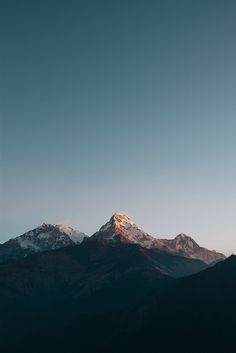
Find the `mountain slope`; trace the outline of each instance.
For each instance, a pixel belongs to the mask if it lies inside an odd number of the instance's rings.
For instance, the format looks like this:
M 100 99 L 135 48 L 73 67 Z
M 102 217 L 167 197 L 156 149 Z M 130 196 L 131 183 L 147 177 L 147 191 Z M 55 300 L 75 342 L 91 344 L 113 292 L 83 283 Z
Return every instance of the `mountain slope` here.
M 71 245 L 81 243 L 86 235 L 78 230 L 62 225 L 44 223 L 40 226 L 20 236 L 10 240 L 0 245 L 0 263 L 7 261 L 20 259 L 32 254 L 44 251 L 52 250 Z
M 208 267 L 203 262 L 163 252 L 158 249 L 145 249 L 136 244 L 103 244 L 97 241 L 86 241 L 78 246 L 70 246 L 51 251 L 42 252 L 14 262 L 6 263 L 0 265 L 0 280 L 1 294 L 3 294 L 5 287 L 7 295 L 11 287 L 11 296 L 17 295 L 22 292 L 22 296 L 32 295 L 39 290 L 49 291 L 53 288 L 64 288 L 63 290 L 75 291 L 75 296 L 87 295 L 91 289 L 93 292 L 95 289 L 100 288 L 105 284 L 122 281 L 127 276 L 146 274 L 148 278 L 162 279 L 183 277 L 200 271 Z
M 236 256 L 232 256 L 227 259 L 199 273 L 183 279 L 178 280 L 160 295 L 156 295 L 154 300 L 150 299 L 148 304 L 144 310 L 148 310 L 148 319 L 145 325 L 149 328 L 142 332 L 143 336 L 139 344 L 146 347 L 150 352 L 156 352 L 155 345 L 155 340 L 151 339 L 152 335 L 156 335 L 162 350 L 189 353 L 189 351 L 196 353 L 202 352 L 207 353 L 219 353 L 224 352 L 231 353 L 235 352 L 236 301 Z M 161 325 L 156 325 L 157 319 L 161 321 Z M 167 340 L 171 331 L 171 342 Z M 148 349 L 146 342 L 149 340 L 150 345 Z M 180 340 L 184 332 L 184 340 Z M 155 332 L 158 327 L 158 334 Z
M 146 249 L 134 244 L 117 244 L 86 241 L 79 246 L 70 246 L 65 248 L 33 255 L 19 261 L 0 265 L 0 308 L 1 312 L 0 323 L 2 336 L 0 347 L 5 353 L 23 351 L 27 353 L 31 352 L 33 346 L 35 353 L 56 351 L 60 353 L 102 353 L 114 352 L 135 353 L 147 352 L 166 353 L 200 353 L 230 352 L 234 335 L 236 312 L 235 298 L 236 294 L 236 261 L 233 257 L 195 275 L 181 279 L 174 279 L 169 275 L 175 272 L 180 263 L 186 268 L 199 261 L 164 253 L 158 249 Z M 169 276 L 162 271 L 168 269 Z M 14 340 L 11 338 L 14 331 Z
M 208 353 L 235 353 L 236 301 L 236 256 L 232 256 L 205 270 L 186 278 L 174 280 L 158 290 L 154 290 L 149 296 L 142 299 L 135 308 L 130 308 L 112 320 L 112 314 L 106 316 L 105 321 L 107 325 L 106 338 L 101 329 L 96 336 L 101 343 L 101 352 L 109 352 L 112 348 L 113 352 L 140 353 L 144 352 L 155 353 L 197 353 L 201 352 Z M 93 344 L 90 352 L 97 351 Z
M 148 250 L 142 248 L 137 245 L 121 244 L 114 246 L 110 244 L 106 245 L 94 242 L 86 242 L 78 246 L 72 246 L 52 251 L 35 254 L 19 261 L 0 265 L 0 323 L 1 331 L 0 350 L 5 353 L 9 353 L 22 351 L 28 353 L 34 348 L 34 353 L 45 352 L 89 352 L 86 347 L 91 345 L 86 342 L 92 341 L 88 334 L 96 337 L 96 322 L 90 321 L 94 318 L 103 316 L 105 312 L 119 311 L 129 307 L 135 305 L 151 291 L 172 279 L 158 269 L 154 256 L 150 255 Z M 176 266 L 173 262 L 172 272 Z M 74 333 L 76 337 L 76 346 L 74 340 Z M 14 331 L 14 339 L 11 338 Z M 69 337 L 71 332 L 73 337 Z

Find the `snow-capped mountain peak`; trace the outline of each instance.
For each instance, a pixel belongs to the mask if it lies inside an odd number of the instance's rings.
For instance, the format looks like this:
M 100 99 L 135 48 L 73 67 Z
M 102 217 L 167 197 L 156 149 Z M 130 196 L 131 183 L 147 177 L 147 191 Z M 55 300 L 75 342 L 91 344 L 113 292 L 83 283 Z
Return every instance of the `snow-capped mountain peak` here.
M 215 251 L 209 250 L 205 248 L 198 245 L 194 239 L 187 235 L 183 233 L 182 233 L 178 235 L 173 239 L 162 239 L 160 240 L 167 251 L 187 257 L 192 258 L 199 259 L 209 264 L 212 263 L 225 259 L 224 255 Z
M 77 228 L 73 228 L 68 226 L 66 226 L 63 224 L 47 224 L 54 228 L 63 233 L 69 236 L 70 239 L 75 243 L 81 243 L 83 239 L 86 235 Z
M 183 233 L 179 234 L 173 239 L 158 239 L 150 235 L 141 229 L 137 225 L 130 217 L 122 213 L 115 213 L 107 223 L 101 227 L 99 231 L 92 236 L 91 240 L 95 239 L 104 242 L 109 242 L 116 243 L 118 242 L 136 244 L 148 249 L 157 248 L 163 251 L 174 254 L 191 258 L 199 259 L 207 263 L 210 263 L 221 260 L 225 258 L 223 254 L 200 247 L 191 237 Z
M 176 250 L 183 249 L 190 249 L 199 248 L 199 246 L 191 237 L 186 235 L 187 234 L 182 233 L 178 235 L 177 235 L 174 240 L 176 248 Z
M 83 239 L 85 235 L 84 233 L 80 232 L 80 230 L 61 224 L 52 224 L 45 222 L 42 225 L 16 238 L 20 243 L 22 239 L 29 239 L 34 242 L 37 239 L 42 239 L 46 240 L 47 239 L 63 241 L 69 241 L 69 238 L 72 242 L 76 243 L 80 243 Z
M 113 215 L 107 223 L 101 227 L 99 231 L 92 236 L 92 239 L 100 240 L 104 241 L 128 243 L 138 244 L 143 247 L 148 248 L 154 247 L 154 245 L 158 246 L 159 241 L 144 231 L 140 229 L 130 217 L 125 214 L 117 212 Z
M 64 247 L 81 243 L 86 236 L 85 234 L 78 229 L 74 229 L 66 226 L 62 224 L 52 224 L 44 222 L 42 225 L 19 236 L 15 238 L 11 239 L 0 246 L 0 263 L 7 260 L 15 259 L 28 256 L 30 254 L 50 250 L 52 250 Z
M 117 232 L 118 232 L 122 230 L 122 228 L 128 228 L 129 226 L 133 226 L 137 227 L 130 217 L 129 219 L 129 217 L 125 214 L 121 213 L 116 212 L 118 213 L 113 214 L 110 220 L 104 225 L 100 228 L 101 233 L 102 232 L 106 232 L 109 230 L 113 230 L 115 234 Z
M 113 214 L 109 221 L 104 225 L 89 239 L 99 241 L 103 243 L 114 243 L 137 244 L 144 248 L 151 249 L 157 248 L 162 251 L 186 257 L 198 259 L 210 264 L 224 259 L 225 255 L 207 249 L 200 246 L 189 236 L 183 233 L 179 234 L 173 239 L 157 239 L 141 229 L 130 217 L 123 213 L 118 212 Z M 34 253 L 62 248 L 71 245 L 80 244 L 83 240 L 87 236 L 79 230 L 62 224 L 52 224 L 45 222 L 40 226 L 27 232 L 0 245 L 0 263 L 7 261 L 24 257 Z

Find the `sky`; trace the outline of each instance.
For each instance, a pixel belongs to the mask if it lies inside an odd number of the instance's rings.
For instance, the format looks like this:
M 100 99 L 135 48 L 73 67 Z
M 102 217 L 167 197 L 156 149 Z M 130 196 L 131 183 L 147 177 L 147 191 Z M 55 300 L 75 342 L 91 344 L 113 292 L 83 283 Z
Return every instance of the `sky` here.
M 144 229 L 154 236 L 170 238 L 182 232 L 190 235 L 203 246 L 230 254 L 236 251 L 236 65 L 236 2 L 232 0 L 125 0 L 9 1 L 2 0 L 0 7 L 1 68 L 0 73 L 0 145 L 1 149 L 0 162 L 0 243 L 5 241 L 39 225 L 43 222 L 60 223 L 77 227 L 91 235 L 117 211 L 127 213 Z

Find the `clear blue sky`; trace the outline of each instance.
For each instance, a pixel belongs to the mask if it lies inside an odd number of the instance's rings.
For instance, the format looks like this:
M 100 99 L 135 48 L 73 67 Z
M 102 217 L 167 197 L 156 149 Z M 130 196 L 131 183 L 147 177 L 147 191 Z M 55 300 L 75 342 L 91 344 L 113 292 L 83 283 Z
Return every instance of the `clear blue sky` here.
M 171 237 L 181 232 L 191 235 L 202 245 L 229 253 L 236 252 L 236 23 L 236 2 L 232 0 L 175 0 L 130 0 L 18 1 L 1 1 L 0 9 L 1 43 L 1 78 L 0 82 L 1 104 L 1 218 L 0 241 L 4 241 L 46 221 L 54 223 L 60 222 L 79 227 L 88 234 L 95 232 L 116 210 L 130 215 L 147 231 L 156 236 Z

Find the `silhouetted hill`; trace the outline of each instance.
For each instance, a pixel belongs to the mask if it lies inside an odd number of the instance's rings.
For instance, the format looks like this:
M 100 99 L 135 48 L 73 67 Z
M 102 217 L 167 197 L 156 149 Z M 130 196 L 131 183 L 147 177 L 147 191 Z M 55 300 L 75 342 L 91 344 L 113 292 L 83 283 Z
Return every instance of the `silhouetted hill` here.
M 106 285 L 138 275 L 138 277 L 145 275 L 147 280 L 173 278 L 186 276 L 199 271 L 208 267 L 203 262 L 169 254 L 158 249 L 146 249 L 134 244 L 104 244 L 99 241 L 88 241 L 79 246 L 69 246 L 65 248 L 36 254 L 20 260 L 0 265 L 0 276 L 1 296 L 13 297 L 19 297 L 21 294 L 23 297 L 32 296 L 39 291 L 48 291 L 60 289 L 59 295 L 65 295 L 86 296 L 90 293 Z
M 142 327 L 144 339 L 139 342 L 139 346 L 146 347 L 149 352 L 156 352 L 154 336 L 159 341 L 159 349 L 166 351 L 183 352 L 187 353 L 191 352 L 196 353 L 202 352 L 206 353 L 221 352 L 235 352 L 236 303 L 236 256 L 232 256 L 224 261 L 195 275 L 173 282 L 169 288 L 158 295 L 155 295 L 155 299 L 149 301 L 148 306 L 144 305 L 148 312 L 146 324 L 146 328 Z
M 203 264 L 197 261 L 164 253 L 158 250 L 145 249 L 137 245 L 123 244 L 104 244 L 94 241 L 88 241 L 80 245 L 34 255 L 20 261 L 0 265 L 0 305 L 1 315 L 0 319 L 2 336 L 0 347 L 4 353 L 33 352 L 81 353 L 136 352 L 175 352 L 193 353 L 234 352 L 234 330 L 236 322 L 236 257 L 232 256 L 225 261 L 192 276 L 178 279 L 173 279 L 193 266 L 192 271 Z

